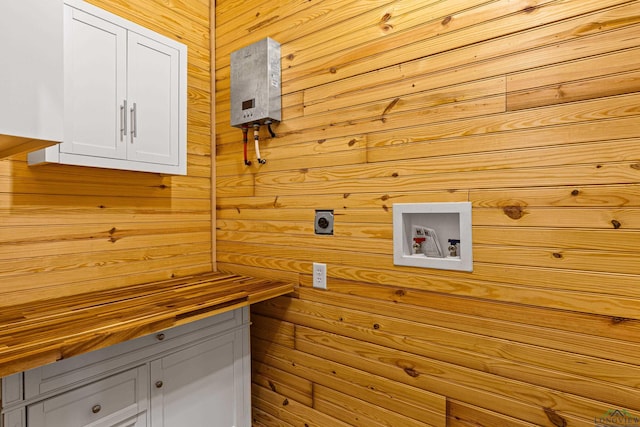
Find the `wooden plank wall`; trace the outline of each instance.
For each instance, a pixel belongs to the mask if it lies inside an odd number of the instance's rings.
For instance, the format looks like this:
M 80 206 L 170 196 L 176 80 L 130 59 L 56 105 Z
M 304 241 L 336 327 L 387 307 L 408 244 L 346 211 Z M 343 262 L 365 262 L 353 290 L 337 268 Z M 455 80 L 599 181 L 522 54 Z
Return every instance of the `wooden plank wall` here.
M 91 0 L 93 4 L 186 44 L 188 48 L 188 175 L 184 177 L 58 165 L 27 167 L 25 154 L 0 161 L 0 305 L 100 289 L 112 288 L 212 270 L 211 177 L 211 126 L 210 17 L 208 0 L 174 1 L 170 3 L 159 0 Z
M 616 408 L 640 416 L 640 36 L 640 1 L 610 0 L 323 0 L 217 0 L 216 11 L 217 259 L 220 270 L 298 281 L 297 294 L 263 303 L 253 309 L 253 413 L 255 426 L 593 426 L 597 418 Z M 394 202 L 470 201 L 473 205 L 474 272 L 468 273 L 393 266 L 392 257 L 392 212 Z M 229 126 L 229 53 L 267 36 L 282 43 L 284 121 L 275 127 L 278 137 L 270 138 L 263 130 L 265 165 L 243 166 L 241 132 Z M 334 236 L 313 235 L 314 209 L 335 209 L 336 220 Z M 328 291 L 310 287 L 313 261 L 328 264 Z

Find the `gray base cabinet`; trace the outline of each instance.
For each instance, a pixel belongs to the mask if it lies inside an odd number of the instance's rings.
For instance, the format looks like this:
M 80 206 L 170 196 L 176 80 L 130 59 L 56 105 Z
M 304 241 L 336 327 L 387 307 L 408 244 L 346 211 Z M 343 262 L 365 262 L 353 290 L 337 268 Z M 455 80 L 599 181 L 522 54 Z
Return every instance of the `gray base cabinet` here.
M 3 427 L 245 427 L 250 425 L 250 362 L 248 310 L 246 307 L 119 344 L 4 378 L 2 384 L 3 407 L 2 412 Z

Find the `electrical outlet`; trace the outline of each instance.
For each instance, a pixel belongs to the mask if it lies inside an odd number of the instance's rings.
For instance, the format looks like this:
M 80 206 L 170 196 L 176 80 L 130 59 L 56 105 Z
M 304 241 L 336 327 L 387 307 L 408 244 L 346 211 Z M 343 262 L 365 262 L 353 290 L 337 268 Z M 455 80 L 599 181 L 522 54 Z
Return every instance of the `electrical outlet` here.
M 321 289 L 327 289 L 327 279 L 326 264 L 322 263 L 317 263 L 313 262 L 313 287 Z
M 333 210 L 316 210 L 315 217 L 315 224 L 314 228 L 315 234 L 330 235 L 334 235 L 334 215 Z

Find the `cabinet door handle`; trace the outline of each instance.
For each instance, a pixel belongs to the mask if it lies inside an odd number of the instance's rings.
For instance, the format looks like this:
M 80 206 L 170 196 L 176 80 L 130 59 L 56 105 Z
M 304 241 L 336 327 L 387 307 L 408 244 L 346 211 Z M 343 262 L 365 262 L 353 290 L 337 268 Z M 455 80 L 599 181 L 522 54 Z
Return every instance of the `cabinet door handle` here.
M 158 333 L 156 336 L 157 340 L 159 341 L 163 341 L 165 338 L 165 334 L 163 333 Z
M 121 122 L 120 133 L 120 140 L 122 141 L 127 133 L 127 116 L 126 112 L 127 108 L 127 102 L 125 99 L 120 107 L 120 118 Z
M 157 388 L 161 388 L 163 385 L 163 381 L 159 380 L 155 382 L 155 387 Z
M 101 405 L 97 404 L 98 405 L 94 405 L 91 410 L 92 410 L 92 413 L 96 414 L 100 412 L 101 410 Z
M 135 102 L 134 102 L 132 107 L 131 110 L 131 143 L 135 142 L 134 141 L 134 137 L 137 137 L 137 106 Z

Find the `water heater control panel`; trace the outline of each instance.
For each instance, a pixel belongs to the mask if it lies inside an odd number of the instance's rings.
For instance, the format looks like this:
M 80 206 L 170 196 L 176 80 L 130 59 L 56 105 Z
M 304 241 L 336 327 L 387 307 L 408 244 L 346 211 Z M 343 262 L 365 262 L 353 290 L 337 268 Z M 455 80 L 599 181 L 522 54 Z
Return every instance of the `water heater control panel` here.
M 280 44 L 271 38 L 266 38 L 231 53 L 230 75 L 231 107 L 231 126 L 239 127 L 250 126 L 257 123 L 262 125 L 281 121 L 281 63 Z

